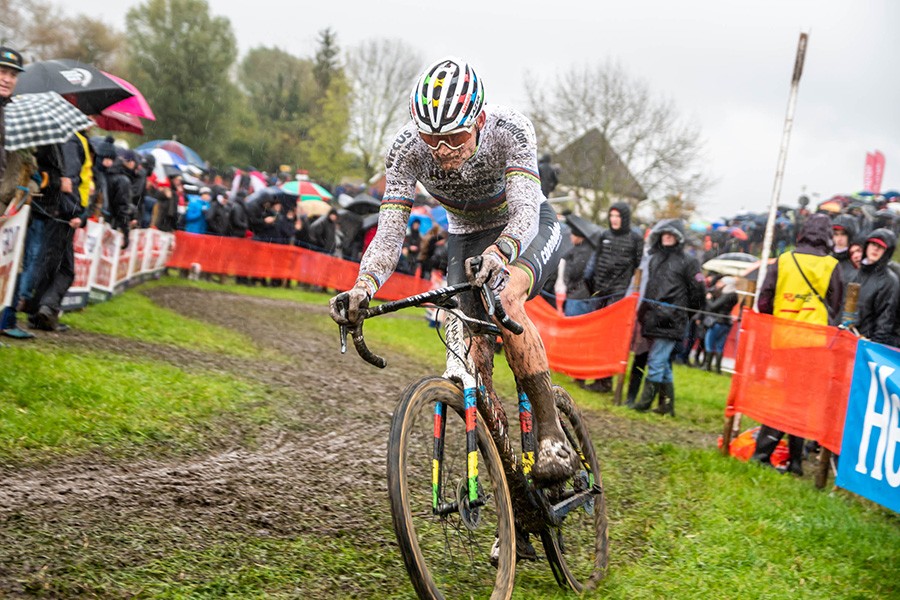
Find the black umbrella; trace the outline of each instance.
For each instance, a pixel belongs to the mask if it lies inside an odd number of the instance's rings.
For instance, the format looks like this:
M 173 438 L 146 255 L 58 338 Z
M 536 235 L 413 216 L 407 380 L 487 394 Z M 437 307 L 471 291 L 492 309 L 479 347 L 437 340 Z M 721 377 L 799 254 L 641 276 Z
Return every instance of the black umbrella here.
M 597 247 L 602 230 L 601 226 L 575 214 L 569 213 L 566 217 L 566 221 L 576 235 L 583 237 L 595 248 Z
M 127 90 L 96 67 L 70 59 L 58 59 L 31 63 L 25 67 L 25 71 L 19 75 L 16 86 L 16 94 L 37 93 L 52 91 L 67 97 L 85 114 L 100 114 L 103 109 L 134 95 L 131 91 Z
M 366 193 L 362 193 L 354 197 L 353 201 L 346 204 L 344 208 L 359 215 L 363 215 L 376 213 L 380 210 L 381 202 Z

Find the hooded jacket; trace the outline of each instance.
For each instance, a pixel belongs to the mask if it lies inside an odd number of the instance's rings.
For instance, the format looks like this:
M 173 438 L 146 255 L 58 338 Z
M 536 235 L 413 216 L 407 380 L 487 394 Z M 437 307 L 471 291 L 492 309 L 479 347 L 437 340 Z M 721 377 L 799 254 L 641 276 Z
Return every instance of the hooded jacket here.
M 609 303 L 621 299 L 627 291 L 635 270 L 639 267 L 643 253 L 643 237 L 631 228 L 631 209 L 627 203 L 615 203 L 608 210 L 618 212 L 621 217 L 621 226 L 617 229 L 609 228 L 601 234 L 596 250 L 585 270 L 585 277 L 594 296 L 608 299 Z
M 824 257 L 831 261 L 835 260 L 828 254 L 832 246 L 832 224 L 830 218 L 821 214 L 816 214 L 811 216 L 804 222 L 799 234 L 796 247 L 793 253 Z M 829 313 L 828 324 L 836 325 L 840 318 L 844 286 L 839 268 L 833 268 L 824 298 L 826 307 Z M 773 314 L 775 303 L 775 295 L 779 272 L 778 261 L 769 266 L 758 297 L 758 308 L 760 313 Z M 804 289 L 795 290 L 799 294 L 805 294 L 809 292 L 808 287 L 804 285 Z
M 867 246 L 870 240 L 879 240 L 888 247 L 877 263 L 868 264 L 865 256 L 854 281 L 860 285 L 857 307 L 858 315 L 857 329 L 861 335 L 875 342 L 890 345 L 895 344 L 894 331 L 900 281 L 888 266 L 896 246 L 896 237 L 889 229 L 882 228 L 872 231 L 867 237 Z
M 689 310 L 701 309 L 704 305 L 705 281 L 698 260 L 685 254 L 683 248 L 685 239 L 683 222 L 679 219 L 666 219 L 658 223 L 652 231 L 649 240 L 651 255 L 648 267 L 647 282 L 643 300 L 640 305 L 638 316 L 644 337 L 680 340 L 684 338 L 689 318 Z M 661 239 L 663 233 L 672 233 L 677 240 L 675 246 L 663 247 Z
M 856 275 L 857 270 L 850 258 L 849 246 L 853 244 L 858 233 L 858 223 L 856 219 L 849 215 L 845 214 L 840 214 L 835 217 L 832 224 L 832 229 L 843 229 L 846 233 L 848 237 L 848 247 L 840 250 L 836 248 L 831 253 L 839 262 L 838 266 L 841 271 L 842 281 L 845 283 L 851 282 Z

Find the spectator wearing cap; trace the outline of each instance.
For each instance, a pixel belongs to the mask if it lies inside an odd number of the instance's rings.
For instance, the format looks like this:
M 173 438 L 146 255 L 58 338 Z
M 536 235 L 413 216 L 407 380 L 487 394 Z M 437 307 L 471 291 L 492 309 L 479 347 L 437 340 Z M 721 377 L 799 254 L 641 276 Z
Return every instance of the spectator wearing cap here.
M 4 107 L 8 104 L 15 89 L 19 73 L 23 71 L 23 61 L 20 53 L 8 47 L 0 47 L 0 181 L 4 177 L 6 169 Z M 19 328 L 16 323 L 16 312 L 14 308 L 18 301 L 19 288 L 17 287 L 13 299 L 12 306 L 4 307 L 0 313 L 0 333 L 8 337 L 23 339 L 30 338 L 34 335 Z M 39 248 L 26 247 L 26 255 L 22 268 L 27 270 L 36 260 Z M 36 244 L 42 238 L 42 232 L 38 231 L 32 232 L 33 219 L 26 236 L 26 242 L 32 238 Z M 33 227 L 42 227 L 43 222 Z M 21 277 L 17 282 L 18 287 L 21 283 Z
M 832 232 L 833 248 L 831 254 L 838 260 L 838 264 L 843 282 L 851 282 L 856 277 L 857 267 L 851 259 L 850 247 L 858 233 L 858 221 L 849 215 L 841 214 L 834 218 L 832 225 Z
M 228 200 L 227 191 L 221 187 L 217 187 L 212 190 L 215 197 L 210 203 L 206 216 L 208 233 L 213 235 L 224 236 L 228 236 L 230 233 L 231 206 Z
M 5 140 L 5 130 L 3 114 L 3 109 L 10 100 L 14 92 L 19 72 L 24 71 L 22 57 L 20 53 L 8 47 L 0 47 L 0 180 L 4 177 L 6 165 Z
M 875 342 L 888 345 L 895 345 L 894 330 L 900 281 L 893 271 L 888 268 L 896 243 L 896 236 L 887 228 L 874 229 L 867 237 L 862 263 L 854 279 L 860 286 L 857 306 L 858 316 L 857 329 L 862 336 Z

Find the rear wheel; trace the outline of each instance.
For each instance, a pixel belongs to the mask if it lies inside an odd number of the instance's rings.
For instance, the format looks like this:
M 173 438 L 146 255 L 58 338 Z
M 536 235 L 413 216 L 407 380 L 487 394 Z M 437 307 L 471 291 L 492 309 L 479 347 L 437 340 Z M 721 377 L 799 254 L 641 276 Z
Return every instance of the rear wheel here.
M 587 426 L 569 394 L 559 386 L 554 386 L 554 392 L 561 421 L 569 442 L 581 457 L 581 464 L 574 476 L 557 486 L 544 491 L 552 505 L 595 486 L 601 492 L 591 495 L 589 500 L 566 515 L 558 527 L 548 527 L 541 534 L 542 541 L 548 560 L 559 585 L 580 592 L 592 589 L 606 574 L 608 562 L 608 526 L 605 497 L 603 492 L 600 467 Z
M 425 378 L 406 389 L 393 416 L 389 442 L 387 473 L 393 524 L 406 567 L 419 598 L 474 598 L 509 599 L 513 590 L 515 563 L 515 541 L 513 512 L 499 454 L 480 418 L 477 426 L 479 501 L 469 503 L 466 484 L 467 472 L 466 438 L 463 393 L 457 385 L 445 378 Z M 447 406 L 446 412 L 440 488 L 437 502 L 446 509 L 434 513 L 432 480 L 436 405 L 439 401 Z

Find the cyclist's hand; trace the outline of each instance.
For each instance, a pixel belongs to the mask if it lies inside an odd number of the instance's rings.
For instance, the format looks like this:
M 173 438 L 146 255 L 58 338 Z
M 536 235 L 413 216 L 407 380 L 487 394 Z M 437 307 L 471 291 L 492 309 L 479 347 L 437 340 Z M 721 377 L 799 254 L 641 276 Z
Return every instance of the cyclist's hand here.
M 504 289 L 509 279 L 510 273 L 503 260 L 496 252 L 488 251 L 478 257 L 474 257 L 466 260 L 465 267 L 466 274 L 468 279 L 471 284 L 479 287 L 487 284 L 496 294 Z
M 363 286 L 358 285 L 345 292 L 341 293 L 330 299 L 330 316 L 337 324 L 353 327 L 362 321 L 362 309 L 366 308 L 370 299 L 367 289 Z

